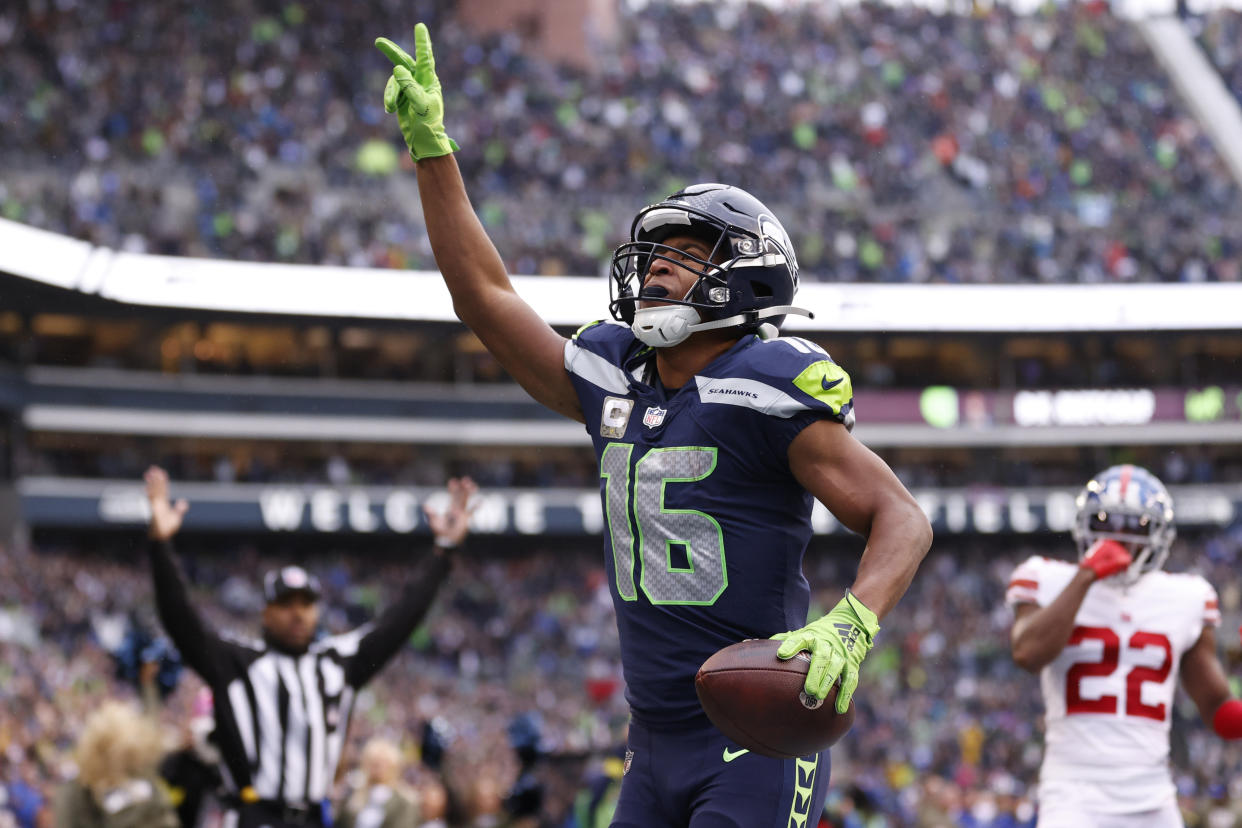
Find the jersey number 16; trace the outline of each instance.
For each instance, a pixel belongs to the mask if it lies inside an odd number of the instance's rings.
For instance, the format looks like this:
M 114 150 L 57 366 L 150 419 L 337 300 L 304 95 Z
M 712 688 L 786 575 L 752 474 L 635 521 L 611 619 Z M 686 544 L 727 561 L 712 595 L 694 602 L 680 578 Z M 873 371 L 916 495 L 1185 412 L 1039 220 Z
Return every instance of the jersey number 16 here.
M 692 483 L 703 480 L 715 470 L 718 450 L 714 447 L 653 447 L 632 464 L 633 443 L 608 443 L 601 456 L 601 476 L 605 481 L 605 511 L 611 539 L 617 591 L 622 600 L 637 601 L 639 587 L 653 605 L 713 605 L 728 586 L 723 534 L 716 519 L 699 510 L 666 508 L 665 493 L 669 483 Z M 636 585 L 636 548 L 642 562 Z

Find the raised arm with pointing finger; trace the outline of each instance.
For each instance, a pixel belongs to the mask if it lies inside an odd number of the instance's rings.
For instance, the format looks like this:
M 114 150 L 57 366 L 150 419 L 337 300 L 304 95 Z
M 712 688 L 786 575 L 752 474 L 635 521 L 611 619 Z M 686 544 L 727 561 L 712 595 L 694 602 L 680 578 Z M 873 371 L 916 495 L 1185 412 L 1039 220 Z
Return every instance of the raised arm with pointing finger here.
M 793 305 L 798 283 L 797 258 L 781 222 L 758 198 L 736 187 L 712 183 L 696 184 L 638 212 L 628 237 L 611 259 L 611 322 L 584 325 L 571 340 L 559 335 L 519 297 L 470 203 L 445 129 L 443 99 L 426 26 L 416 26 L 414 57 L 382 37 L 376 44 L 394 66 L 383 96 L 385 110 L 396 115 L 415 165 L 431 245 L 457 314 L 508 372 L 540 403 L 585 425 L 598 457 L 606 556 L 630 706 L 632 763 L 621 788 L 614 828 L 683 828 L 688 824 L 756 825 L 806 823 L 823 806 L 828 775 L 828 752 L 786 761 L 738 755 L 707 720 L 694 691 L 694 673 L 719 648 L 747 638 L 782 636 L 781 658 L 812 653 L 805 691 L 821 700 L 838 680 L 837 709 L 847 707 L 882 619 L 903 595 L 931 541 L 930 527 L 921 509 L 883 461 L 852 437 L 853 397 L 849 376 L 815 342 L 777 335 L 786 315 L 810 313 Z M 811 534 L 813 497 L 868 541 L 852 586 L 825 617 L 807 625 L 810 591 L 801 566 Z M 668 768 L 703 769 L 670 779 Z
M 537 401 L 574 420 L 584 421 L 578 398 L 562 364 L 565 341 L 516 294 L 500 257 L 471 206 L 456 160 L 452 154 L 458 146 L 444 134 L 443 99 L 427 27 L 420 22 L 415 28 L 416 59 L 384 37 L 375 43 L 395 66 L 383 93 L 385 110 L 396 114 L 410 153 L 416 162 L 421 202 L 436 261 L 452 297 L 455 312 L 503 366 Z

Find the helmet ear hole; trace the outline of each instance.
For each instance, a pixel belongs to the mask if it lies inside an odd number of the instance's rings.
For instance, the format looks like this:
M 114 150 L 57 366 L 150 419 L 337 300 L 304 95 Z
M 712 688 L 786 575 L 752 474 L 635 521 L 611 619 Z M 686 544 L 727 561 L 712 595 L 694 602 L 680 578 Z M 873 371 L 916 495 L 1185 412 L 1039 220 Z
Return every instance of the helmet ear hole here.
M 752 294 L 755 298 L 770 298 L 774 295 L 770 285 L 765 282 L 751 281 L 750 286 Z

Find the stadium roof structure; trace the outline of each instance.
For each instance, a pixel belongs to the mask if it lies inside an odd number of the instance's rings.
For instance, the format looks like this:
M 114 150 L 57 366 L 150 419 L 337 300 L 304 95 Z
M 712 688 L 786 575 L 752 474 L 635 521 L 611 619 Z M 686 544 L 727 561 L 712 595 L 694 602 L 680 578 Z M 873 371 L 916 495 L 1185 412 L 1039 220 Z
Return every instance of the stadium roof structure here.
M 396 321 L 457 322 L 450 297 L 437 272 L 260 263 L 163 256 L 117 251 L 0 218 L 0 271 L 45 287 L 132 306 L 209 312 Z M 1159 331 L 1230 330 L 1242 329 L 1242 284 L 1014 284 L 980 285 L 825 283 L 810 282 L 803 285 L 797 302 L 815 312 L 815 320 L 789 317 L 787 331 L 994 332 Z M 604 315 L 607 291 L 599 278 L 515 276 L 516 290 L 552 325 L 574 327 Z

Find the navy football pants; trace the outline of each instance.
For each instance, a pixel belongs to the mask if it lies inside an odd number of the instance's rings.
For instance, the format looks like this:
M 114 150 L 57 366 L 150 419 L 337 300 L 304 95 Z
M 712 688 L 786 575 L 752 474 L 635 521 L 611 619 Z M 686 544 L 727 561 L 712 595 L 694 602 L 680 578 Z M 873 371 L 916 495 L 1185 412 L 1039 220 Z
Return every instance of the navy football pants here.
M 826 800 L 830 766 L 828 750 L 801 759 L 779 760 L 741 751 L 712 725 L 690 730 L 656 730 L 632 722 L 629 731 L 629 766 L 623 780 L 612 828 L 815 828 Z

